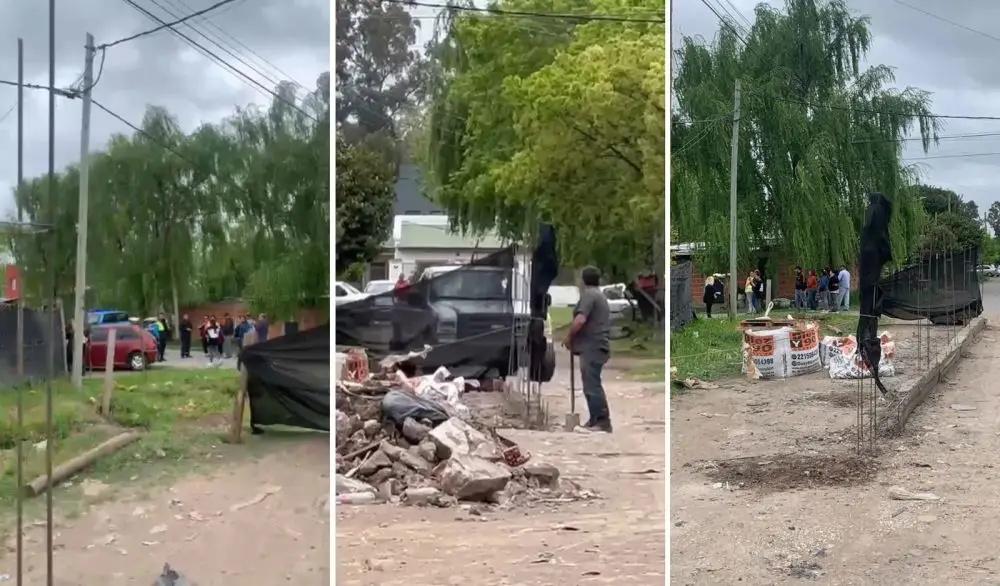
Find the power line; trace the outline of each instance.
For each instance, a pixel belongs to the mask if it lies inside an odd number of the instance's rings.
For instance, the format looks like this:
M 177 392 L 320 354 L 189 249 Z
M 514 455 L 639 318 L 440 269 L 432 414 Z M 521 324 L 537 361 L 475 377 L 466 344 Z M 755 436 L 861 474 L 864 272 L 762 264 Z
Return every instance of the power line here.
M 221 0 L 206 8 L 193 13 L 169 23 L 164 22 L 159 26 L 153 28 L 109 43 L 103 44 L 97 47 L 99 49 L 105 49 L 109 48 L 156 33 L 165 29 L 172 29 L 173 26 L 183 23 L 193 18 L 203 15 L 216 9 L 236 1 L 237 0 Z
M 956 140 L 977 138 L 1000 137 L 1000 132 L 985 132 L 981 133 L 975 133 L 951 135 L 935 136 L 932 140 Z M 853 140 L 851 144 L 870 144 L 899 142 L 924 141 L 919 137 L 903 137 L 899 138 Z
M 813 108 L 823 108 L 831 110 L 844 111 L 865 114 L 892 116 L 917 117 L 936 119 L 971 120 L 991 120 L 1000 121 L 1000 116 L 947 115 L 943 114 L 934 114 L 918 115 L 911 113 L 885 111 L 828 104 L 821 104 L 804 100 L 772 96 L 767 96 L 751 91 L 747 91 L 761 97 L 770 100 L 780 101 L 788 103 L 794 103 Z
M 1000 152 L 983 152 L 981 153 L 970 153 L 946 155 L 932 155 L 923 157 L 903 158 L 902 161 L 919 161 L 939 159 L 968 158 L 991 156 L 1000 156 Z
M 962 29 L 968 32 L 996 41 L 1000 41 L 1000 37 L 995 36 L 985 32 L 951 20 L 923 9 L 907 3 L 902 0 L 892 0 L 895 2 L 907 8 L 939 21 L 943 22 Z
M 401 5 L 452 10 L 484 14 L 489 14 L 505 16 L 531 17 L 570 20 L 581 22 L 590 22 L 601 21 L 631 23 L 665 24 L 666 20 L 665 16 L 659 19 L 636 18 L 619 15 L 605 14 L 589 14 L 555 13 L 510 10 L 495 8 L 454 5 L 407 0 L 383 0 L 388 3 Z
M 276 100 L 285 103 L 313 121 L 318 123 L 318 119 L 311 114 L 302 109 L 299 105 L 286 99 L 254 79 L 238 68 L 224 60 L 214 53 L 147 10 L 138 4 L 133 0 L 122 0 L 126 3 L 149 18 L 162 24 L 176 35 L 183 39 L 193 46 L 205 52 L 209 57 L 228 69 L 248 82 L 264 91 L 270 95 Z
M 2 115 L 0 115 L 0 123 L 1 123 L 15 111 L 17 107 L 17 102 L 16 102 Z
M 145 137 L 162 148 L 168 151 L 196 167 L 201 166 L 196 163 L 171 147 L 163 143 L 144 130 L 139 126 L 131 122 L 91 97 L 91 103 L 106 113 Z

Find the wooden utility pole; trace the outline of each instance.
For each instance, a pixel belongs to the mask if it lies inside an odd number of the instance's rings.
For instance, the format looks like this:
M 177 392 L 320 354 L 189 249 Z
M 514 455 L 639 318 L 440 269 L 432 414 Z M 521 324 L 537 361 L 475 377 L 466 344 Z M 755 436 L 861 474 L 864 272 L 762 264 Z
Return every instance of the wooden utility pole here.
M 89 212 L 89 150 L 91 107 L 91 93 L 93 82 L 93 65 L 95 52 L 93 35 L 86 33 L 85 64 L 82 91 L 82 114 L 79 177 L 79 188 L 75 288 L 73 323 L 74 332 L 72 341 L 74 355 L 80 354 L 83 346 L 85 317 L 84 313 L 86 284 L 87 245 Z M 83 379 L 82 359 L 75 359 L 72 364 L 72 383 L 75 389 L 82 389 Z
M 737 292 L 739 284 L 739 279 L 737 263 L 737 190 L 738 168 L 738 152 L 741 90 L 740 85 L 740 80 L 736 79 L 735 83 L 731 154 L 730 201 L 730 253 L 729 318 L 735 320 L 737 312 Z

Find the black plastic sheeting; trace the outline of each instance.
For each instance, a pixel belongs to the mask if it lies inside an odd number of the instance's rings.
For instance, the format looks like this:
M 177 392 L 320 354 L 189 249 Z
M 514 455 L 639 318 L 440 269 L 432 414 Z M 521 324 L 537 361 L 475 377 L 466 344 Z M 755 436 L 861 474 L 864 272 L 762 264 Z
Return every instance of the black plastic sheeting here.
M 49 311 L 27 308 L 23 308 L 23 332 L 24 348 L 23 353 L 24 377 L 19 380 L 17 374 L 17 305 L 3 302 L 0 306 L 0 383 L 5 384 L 21 382 L 30 380 L 38 381 L 47 379 L 49 371 L 50 345 L 54 346 L 53 351 L 54 372 L 56 379 L 66 375 L 66 344 L 63 328 L 63 319 L 59 309 L 52 315 Z
M 981 283 L 976 268 L 980 263 L 981 252 L 977 247 L 953 253 L 930 255 L 880 281 L 882 314 L 896 319 L 909 320 L 927 319 L 937 325 L 964 324 L 983 312 Z
M 251 412 L 251 426 L 254 433 L 261 433 L 260 426 L 283 425 L 323 431 L 330 431 L 330 399 L 331 391 L 330 368 L 331 363 L 330 326 L 326 325 L 286 335 L 246 347 L 242 354 L 242 363 L 247 373 L 248 390 Z
M 540 366 L 545 359 L 544 321 L 529 315 L 530 310 L 545 315 L 544 299 L 558 265 L 555 255 L 555 233 L 548 231 L 535 255 L 541 266 L 533 268 L 530 285 L 515 269 L 515 251 L 511 246 L 434 277 L 410 282 L 406 289 L 390 291 L 338 306 L 336 310 L 336 345 L 365 348 L 370 359 L 380 360 L 386 356 L 431 348 L 424 358 L 410 360 L 413 366 L 426 374 L 444 366 L 455 376 L 478 378 L 492 372 L 494 376 L 503 377 L 518 371 L 518 346 L 527 343 L 526 362 Z M 554 368 L 530 367 L 534 380 L 550 381 Z M 531 308 L 540 301 L 544 305 Z
M 891 245 L 889 230 L 892 214 L 892 204 L 882 193 L 871 193 L 860 238 L 859 271 L 860 313 L 856 335 L 862 357 L 870 366 L 876 384 L 883 394 L 888 393 L 879 377 L 879 365 L 881 357 L 881 342 L 877 331 L 885 300 L 880 280 L 882 268 L 892 260 Z

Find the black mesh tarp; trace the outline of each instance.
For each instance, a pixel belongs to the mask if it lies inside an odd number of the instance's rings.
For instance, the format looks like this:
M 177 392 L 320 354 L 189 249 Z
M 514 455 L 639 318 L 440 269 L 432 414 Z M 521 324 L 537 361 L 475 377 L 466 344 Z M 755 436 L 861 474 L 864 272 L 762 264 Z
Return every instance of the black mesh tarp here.
M 692 274 L 693 266 L 690 261 L 684 261 L 670 266 L 669 272 L 670 284 L 670 297 L 669 301 L 670 317 L 670 327 L 672 331 L 677 331 L 692 321 L 694 316 L 691 296 L 692 284 Z
M 928 255 L 917 263 L 904 268 L 879 282 L 882 292 L 882 313 L 887 316 L 905 320 L 928 319 L 937 324 L 955 324 L 966 323 L 983 312 L 981 286 L 976 268 L 980 262 L 980 250 L 969 249 L 960 252 Z
M 63 329 L 63 318 L 58 308 L 52 316 L 48 311 L 28 308 L 23 308 L 24 344 L 23 356 L 24 366 L 24 380 L 43 380 L 48 377 L 49 367 L 49 342 L 53 344 L 55 377 L 66 375 L 66 344 Z M 17 306 L 12 303 L 0 303 L 0 384 L 17 383 Z
M 251 408 L 251 424 L 254 432 L 259 432 L 259 425 L 284 425 L 326 431 L 330 430 L 330 325 L 323 326 L 286 335 L 246 347 L 241 356 L 247 375 L 248 396 Z
M 415 362 L 425 373 L 444 365 L 456 375 L 477 377 L 494 368 L 501 377 L 511 372 L 511 347 L 518 347 L 513 328 L 520 320 L 515 317 L 520 313 L 526 326 L 528 318 L 528 285 L 525 278 L 514 270 L 514 249 L 508 248 L 462 265 L 456 265 L 443 272 L 436 269 L 429 278 L 416 278 L 403 287 L 336 307 L 336 345 L 366 348 L 370 359 L 378 360 L 386 356 L 432 347 L 426 357 Z

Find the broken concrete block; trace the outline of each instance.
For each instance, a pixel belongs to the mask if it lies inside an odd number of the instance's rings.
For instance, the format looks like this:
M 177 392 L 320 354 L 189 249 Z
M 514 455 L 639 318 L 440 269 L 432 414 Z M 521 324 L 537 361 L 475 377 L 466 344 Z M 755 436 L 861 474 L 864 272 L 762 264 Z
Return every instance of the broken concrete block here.
M 557 486 L 560 473 L 559 469 L 553 465 L 542 462 L 529 462 L 520 467 L 529 478 L 536 480 L 541 487 L 552 488 Z
M 378 434 L 381 429 L 381 424 L 378 420 L 370 419 L 363 422 L 363 430 L 366 436 L 370 438 L 374 438 Z
M 431 439 L 426 439 L 417 446 L 418 454 L 425 460 L 432 464 L 437 463 L 437 446 Z
M 423 505 L 433 503 L 438 497 L 442 496 L 441 491 L 433 487 L 421 487 L 419 488 L 409 488 L 404 491 L 402 495 L 402 501 L 407 504 L 414 505 Z
M 410 442 L 413 444 L 418 444 L 425 438 L 431 430 L 431 428 L 419 422 L 412 418 L 406 418 L 403 423 L 401 430 L 402 435 Z
M 365 477 L 370 476 L 380 469 L 384 468 L 391 467 L 393 461 L 383 451 L 377 450 L 368 457 L 359 467 L 358 474 Z
M 367 478 L 368 483 L 373 486 L 380 486 L 393 477 L 393 471 L 391 467 L 386 467 L 378 470 L 368 477 Z
M 335 439 L 336 445 L 340 446 L 344 445 L 350 436 L 351 432 L 351 425 L 349 416 L 339 410 L 336 410 L 335 421 Z
M 335 480 L 335 489 L 337 495 L 358 493 L 369 492 L 375 494 L 375 488 L 366 483 L 346 476 L 338 473 Z
M 440 481 L 440 487 L 445 493 L 453 496 L 460 500 L 469 500 L 480 501 L 488 499 L 495 493 L 504 489 L 511 477 L 509 470 L 503 466 L 478 457 L 465 454 L 453 453 L 449 459 L 443 462 L 434 470 L 434 474 Z
M 423 474 L 429 474 L 433 468 L 432 465 L 421 457 L 413 454 L 408 451 L 404 451 L 400 453 L 399 462 L 414 470 Z
M 376 502 L 379 500 L 375 492 L 363 492 L 361 493 L 349 493 L 337 496 L 337 505 L 358 505 L 371 504 Z
M 453 417 L 432 430 L 427 436 L 437 445 L 437 460 L 447 460 L 455 454 L 473 455 L 491 461 L 500 461 L 502 457 L 493 440 L 461 420 Z
M 398 461 L 400 454 L 405 450 L 393 444 L 386 440 L 382 440 L 379 446 L 379 450 L 386 454 L 392 461 Z

